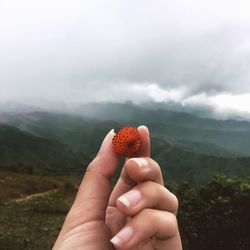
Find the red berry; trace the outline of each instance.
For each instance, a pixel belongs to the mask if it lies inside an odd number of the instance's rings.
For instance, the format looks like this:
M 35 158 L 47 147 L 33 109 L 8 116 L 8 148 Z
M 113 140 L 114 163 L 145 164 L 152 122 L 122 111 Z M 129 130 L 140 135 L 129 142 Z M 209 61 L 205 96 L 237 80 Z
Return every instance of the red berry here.
M 140 135 L 137 129 L 132 127 L 123 127 L 114 137 L 112 141 L 113 146 L 116 153 L 122 155 L 126 157 L 131 157 L 135 156 L 139 149 L 141 145 L 141 142 Z

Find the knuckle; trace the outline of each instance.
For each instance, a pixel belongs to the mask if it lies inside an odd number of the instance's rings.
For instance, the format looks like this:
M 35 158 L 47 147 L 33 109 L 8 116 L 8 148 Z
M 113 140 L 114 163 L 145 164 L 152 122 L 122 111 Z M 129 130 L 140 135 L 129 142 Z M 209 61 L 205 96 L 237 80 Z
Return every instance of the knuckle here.
M 160 165 L 154 160 L 150 158 L 151 164 L 150 163 L 151 167 L 152 175 L 154 177 L 152 177 L 154 180 L 162 185 L 163 185 L 163 180 L 162 171 Z
M 147 219 L 151 225 L 157 225 L 160 223 L 158 222 L 162 222 L 162 215 L 158 210 L 146 209 L 145 208 L 143 215 L 143 217 Z
M 166 216 L 165 225 L 167 231 L 168 229 L 168 234 L 171 235 L 175 235 L 178 231 L 178 222 L 176 216 L 172 213 L 168 213 L 168 216 Z
M 75 221 L 78 217 L 79 219 L 78 215 L 79 216 L 78 210 L 73 208 L 73 206 L 69 211 L 67 215 L 66 216 L 65 221 L 70 222 Z
M 147 196 L 147 197 L 152 195 L 153 194 L 158 194 L 159 192 L 158 184 L 159 186 L 159 184 L 152 181 L 145 181 L 139 184 L 138 185 L 138 190 L 139 188 L 141 192 L 146 196 Z
M 175 235 L 178 231 L 178 222 L 176 217 L 173 213 L 169 212 L 156 210 L 148 209 L 144 209 L 140 214 L 140 222 L 142 218 L 143 219 L 147 220 L 147 225 L 149 225 L 154 228 L 158 231 L 165 232 L 169 236 Z
M 88 172 L 92 170 L 92 168 L 94 168 L 97 164 L 98 166 L 99 161 L 99 157 L 97 155 L 89 164 L 86 170 L 86 172 Z
M 153 160 L 155 159 L 150 158 L 150 159 L 152 166 L 154 166 L 155 169 L 159 171 L 161 171 L 161 168 L 157 161 Z
M 155 217 L 155 213 L 151 211 L 153 210 L 151 209 L 147 208 L 143 210 L 142 210 L 141 214 L 142 218 L 146 218 L 150 221 L 154 221 Z
M 89 164 L 86 169 L 85 173 L 84 174 L 85 177 L 88 176 L 94 175 L 99 173 L 98 168 L 99 170 L 101 165 L 100 164 L 101 161 L 99 156 L 96 156 Z
M 169 213 L 169 219 L 170 223 L 174 229 L 177 228 L 178 225 L 176 216 L 172 213 Z
M 176 213 L 177 213 L 179 206 L 179 202 L 177 196 L 172 193 L 171 192 L 172 196 L 172 201 L 175 214 Z
M 168 201 L 169 206 L 170 210 L 169 211 L 174 213 L 174 215 L 176 215 L 179 207 L 179 202 L 177 196 L 171 192 L 165 187 L 164 186 L 166 198 Z

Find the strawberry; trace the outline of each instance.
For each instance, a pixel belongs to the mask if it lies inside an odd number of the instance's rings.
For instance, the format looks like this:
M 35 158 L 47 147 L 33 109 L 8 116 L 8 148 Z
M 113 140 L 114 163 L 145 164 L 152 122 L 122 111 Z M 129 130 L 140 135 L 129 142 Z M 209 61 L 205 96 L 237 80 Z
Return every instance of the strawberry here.
M 132 127 L 123 127 L 114 137 L 112 141 L 113 147 L 115 152 L 126 157 L 131 157 L 135 156 L 139 149 L 141 145 L 141 142 L 140 135 L 137 129 Z

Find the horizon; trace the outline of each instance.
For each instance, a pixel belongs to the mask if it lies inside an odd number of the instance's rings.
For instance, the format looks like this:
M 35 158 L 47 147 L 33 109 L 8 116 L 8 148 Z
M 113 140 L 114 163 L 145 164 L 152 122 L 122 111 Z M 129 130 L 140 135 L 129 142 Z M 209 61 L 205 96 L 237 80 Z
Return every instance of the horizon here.
M 0 114 L 7 113 L 5 114 L 11 113 L 16 114 L 20 113 L 43 112 L 59 113 L 80 115 L 84 116 L 86 114 L 81 108 L 79 112 L 79 108 L 83 107 L 86 105 L 120 105 L 129 107 L 134 107 L 138 108 L 142 110 L 149 110 L 156 111 L 158 110 L 189 114 L 200 118 L 217 120 L 220 121 L 225 121 L 229 120 L 242 121 L 250 122 L 250 117 L 247 113 L 241 112 L 235 112 L 215 111 L 212 107 L 207 105 L 193 106 L 183 106 L 176 102 L 167 103 L 165 102 L 156 102 L 152 101 L 137 103 L 130 101 L 119 102 L 109 101 L 96 102 L 78 103 L 68 103 L 61 101 L 51 101 L 47 102 L 43 100 L 35 103 L 12 101 L 0 102 Z

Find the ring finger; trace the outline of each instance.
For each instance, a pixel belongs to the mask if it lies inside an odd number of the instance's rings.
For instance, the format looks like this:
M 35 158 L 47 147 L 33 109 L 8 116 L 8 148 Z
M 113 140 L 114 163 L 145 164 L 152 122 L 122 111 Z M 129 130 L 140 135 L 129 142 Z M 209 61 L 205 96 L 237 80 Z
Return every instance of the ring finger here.
M 124 194 L 118 198 L 116 204 L 118 209 L 123 213 L 127 215 L 132 216 L 138 213 L 146 208 L 153 208 L 161 210 L 165 210 L 174 213 L 176 216 L 178 208 L 178 201 L 175 195 L 170 192 L 163 186 L 157 183 L 150 181 L 146 181 L 138 185 L 128 192 Z
M 153 249 L 156 248 L 160 250 L 167 249 L 171 249 L 180 250 L 181 246 L 178 229 L 177 221 L 175 215 L 169 212 L 149 209 L 144 209 L 144 210 L 131 219 L 122 230 L 120 230 L 117 235 L 110 240 L 114 245 L 123 249 L 130 249 L 134 247 L 140 245 L 145 244 Z M 153 236 L 154 240 L 149 241 Z

